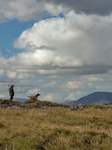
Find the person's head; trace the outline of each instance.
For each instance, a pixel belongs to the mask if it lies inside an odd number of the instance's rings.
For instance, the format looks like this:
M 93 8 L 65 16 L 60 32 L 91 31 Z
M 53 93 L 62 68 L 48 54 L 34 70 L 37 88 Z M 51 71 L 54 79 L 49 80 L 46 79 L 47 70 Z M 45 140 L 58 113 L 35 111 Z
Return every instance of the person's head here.
M 13 87 L 14 87 L 14 84 L 10 85 Z

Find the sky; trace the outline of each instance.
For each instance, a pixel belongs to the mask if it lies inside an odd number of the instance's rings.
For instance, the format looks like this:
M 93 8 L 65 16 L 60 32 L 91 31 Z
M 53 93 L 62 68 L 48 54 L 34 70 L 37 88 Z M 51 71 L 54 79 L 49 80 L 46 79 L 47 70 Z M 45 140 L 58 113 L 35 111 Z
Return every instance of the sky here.
M 61 103 L 67 100 L 77 100 L 82 97 L 94 92 L 99 91 L 112 92 L 112 1 L 108 0 L 68 0 L 3 0 L 5 1 L 0 0 L 0 98 L 9 98 L 8 85 L 14 84 L 15 98 L 23 98 L 28 99 L 28 97 L 40 93 L 39 100 L 43 100 Z

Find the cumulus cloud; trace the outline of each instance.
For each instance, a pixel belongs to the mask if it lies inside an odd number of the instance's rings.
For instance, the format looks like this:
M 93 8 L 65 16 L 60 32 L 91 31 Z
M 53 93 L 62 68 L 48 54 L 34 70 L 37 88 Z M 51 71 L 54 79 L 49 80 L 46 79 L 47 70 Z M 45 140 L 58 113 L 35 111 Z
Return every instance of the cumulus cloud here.
M 8 70 L 7 72 L 7 76 L 10 78 L 15 78 L 16 76 L 16 71 L 11 72 L 13 71 L 11 70 L 12 71 Z
M 65 88 L 70 89 L 68 90 L 72 90 L 81 89 L 83 87 L 83 83 L 79 81 L 68 81 L 66 85 L 65 84 Z
M 39 89 L 32 89 L 30 90 L 27 91 L 29 92 L 25 93 L 30 95 L 39 93 Z
M 32 94 L 36 92 L 39 89 L 45 90 L 42 100 L 48 100 L 52 101 L 56 100 L 63 99 L 63 95 L 60 99 L 60 93 L 58 93 L 58 98 L 56 93 L 48 92 L 48 95 L 45 89 L 50 88 L 54 88 L 58 87 L 60 88 L 57 90 L 63 91 L 62 95 L 66 93 L 66 98 L 72 99 L 78 95 L 77 93 L 82 93 L 86 95 L 89 91 L 100 90 L 101 86 L 96 85 L 99 84 L 103 84 L 106 80 L 107 82 L 112 81 L 110 76 L 107 78 L 103 75 L 108 73 L 112 74 L 112 60 L 111 62 L 112 52 L 111 50 L 112 46 L 112 42 L 111 38 L 112 32 L 111 28 L 112 26 L 112 15 L 101 17 L 103 16 L 80 14 L 82 13 L 78 14 L 74 11 L 70 11 L 62 18 L 51 18 L 37 22 L 30 28 L 23 31 L 21 35 L 15 40 L 14 44 L 14 48 L 23 49 L 24 51 L 8 59 L 3 58 L 5 57 L 0 56 L 0 78 L 3 82 L 7 83 L 11 82 L 16 83 L 24 89 L 18 87 L 16 90 L 21 92 L 24 91 L 25 95 Z M 18 18 L 19 20 L 23 20 L 35 17 L 34 12 L 27 18 L 27 16 L 23 15 L 23 19 L 17 12 L 15 17 L 13 13 L 8 15 L 3 12 L 3 9 L 0 9 L 5 15 L 6 18 L 13 19 L 14 17 Z M 69 75 L 73 80 L 68 79 L 67 78 L 68 82 L 64 81 L 61 82 L 59 87 L 56 80 L 57 75 L 64 75 L 64 77 Z M 52 81 L 44 81 L 43 77 L 51 77 L 48 75 L 53 75 L 54 79 L 51 78 Z M 47 7 L 52 14 L 57 12 L 52 12 L 51 6 Z M 12 6 L 19 1 L 12 1 Z M 30 0 L 26 1 L 24 0 L 22 4 L 24 3 L 31 2 Z M 3 8 L 8 8 L 4 4 Z M 59 12 L 62 11 L 60 7 Z M 9 1 L 5 0 L 4 3 Z M 44 75 L 41 78 L 40 75 Z M 52 6 L 54 6 L 53 1 Z M 0 4 L 3 4 L 1 1 Z M 84 75 L 89 75 L 89 77 L 87 76 Z M 99 78 L 99 74 L 101 75 Z M 77 76 L 77 80 L 75 79 Z M 104 90 L 105 86 L 103 86 Z
M 49 12 L 51 14 L 55 16 L 58 16 L 60 13 L 65 12 L 66 12 L 68 8 L 67 7 L 63 7 L 63 5 L 57 5 L 53 2 L 51 1 L 50 0 L 47 4 L 45 0 L 45 10 Z
M 53 101 L 54 98 L 56 101 L 56 94 L 54 93 L 49 93 L 43 97 L 43 100 L 46 101 Z
M 33 0 L 15 0 L 17 1 L 13 0 L 6 0 L 4 1 L 0 1 L 0 12 L 5 18 L 12 19 L 16 18 L 20 20 L 24 20 L 23 21 L 31 19 L 35 17 L 36 17 L 36 12 L 40 12 L 41 14 L 40 8 L 39 10 L 39 6 L 41 9 L 41 5 L 39 1 L 37 6 L 36 1 L 37 0 L 31 1 Z
M 107 15 L 111 14 L 112 10 L 112 2 L 109 0 L 99 0 L 95 1 L 85 0 L 86 1 L 78 0 L 64 0 L 66 1 L 60 0 L 22 0 L 7 0 L 3 1 L 0 1 L 0 23 L 6 21 L 6 19 L 15 19 L 15 18 L 21 21 L 26 21 L 34 19 L 41 19 L 42 17 L 46 17 L 50 15 L 58 16 L 60 13 L 64 13 L 71 9 L 75 11 L 76 13 L 81 14 L 79 13 L 94 14 L 102 15 Z
M 40 18 L 47 16 L 50 12 L 53 15 L 57 15 L 63 11 L 64 11 L 63 7 L 57 5 L 51 2 L 46 3 L 46 1 L 34 0 L 6 0 L 4 1 L 0 1 L 0 12 L 1 16 L 5 17 L 3 18 L 11 19 L 11 20 L 16 18 L 17 19 L 21 21 L 26 21 L 34 19 L 42 19 Z M 3 19 L 1 17 L 0 21 L 1 19 L 0 23 L 2 21 L 3 23 Z
M 112 24 L 112 20 L 111 16 L 102 17 L 94 15 L 89 16 L 82 14 L 77 14 L 72 11 L 65 15 L 65 18 L 52 18 L 35 23 L 33 27 L 24 31 L 16 40 L 13 47 L 20 49 L 25 49 L 26 52 L 19 54 L 16 60 L 26 65 L 31 66 L 39 67 L 38 73 L 43 74 L 65 74 L 69 73 L 74 74 L 89 74 L 106 73 L 111 69 L 112 61 L 111 62 L 112 52 L 111 50 L 112 44 L 111 38 L 112 32 L 111 28 Z M 28 44 L 34 45 L 29 48 Z M 43 49 L 41 47 L 44 45 Z
M 64 18 L 52 18 L 45 20 L 40 21 L 34 24 L 33 27 L 26 30 L 15 40 L 14 47 L 20 49 L 24 49 L 25 51 L 14 56 L 8 59 L 3 58 L 5 57 L 0 56 L 0 72 L 1 72 L 0 76 L 5 78 L 7 76 L 10 80 L 17 79 L 19 80 L 35 78 L 35 75 L 72 75 L 70 76 L 77 75 L 81 75 L 104 74 L 112 71 L 112 66 L 112 60 L 111 62 L 112 53 L 111 49 L 112 45 L 111 37 L 112 33 L 111 27 L 112 25 L 112 21 L 111 16 L 101 17 L 95 15 L 89 16 L 82 14 L 79 15 L 72 11 L 66 14 Z M 89 80 L 97 83 L 98 80 L 102 82 L 103 79 L 99 79 L 98 77 L 94 77 Z M 49 85 L 51 84 L 46 84 Z

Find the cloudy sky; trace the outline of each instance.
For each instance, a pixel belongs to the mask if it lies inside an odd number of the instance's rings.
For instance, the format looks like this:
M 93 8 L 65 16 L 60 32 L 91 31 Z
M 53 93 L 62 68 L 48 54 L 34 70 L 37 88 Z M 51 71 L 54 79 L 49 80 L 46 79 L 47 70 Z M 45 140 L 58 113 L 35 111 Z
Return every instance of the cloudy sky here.
M 0 0 L 0 98 L 9 98 L 8 91 L 8 85 L 14 84 L 15 98 L 26 98 L 37 93 L 41 94 L 38 100 L 45 100 L 57 102 L 62 102 L 68 100 L 76 100 L 81 97 L 96 91 L 105 91 L 112 92 L 112 1 L 108 0 L 68 0 Z

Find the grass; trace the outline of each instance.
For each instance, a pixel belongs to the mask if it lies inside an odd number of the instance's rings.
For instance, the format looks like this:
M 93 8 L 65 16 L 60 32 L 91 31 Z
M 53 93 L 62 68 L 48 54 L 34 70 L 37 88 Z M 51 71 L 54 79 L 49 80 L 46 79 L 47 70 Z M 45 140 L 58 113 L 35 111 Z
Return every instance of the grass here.
M 55 107 L 60 108 L 58 107 L 64 108 L 68 108 L 68 105 L 60 104 L 52 102 L 45 101 L 41 101 L 33 99 L 31 99 L 23 103 L 9 100 L 7 99 L 8 100 L 4 100 L 0 99 L 0 105 L 4 105 L 4 107 L 10 107 L 15 106 L 25 109 L 30 109 L 34 108 L 32 109 L 37 108 L 47 108 L 45 107 L 50 108 L 48 107 L 52 108 L 50 107 L 55 108 L 53 107 L 57 108 Z
M 31 109 L 20 110 L 4 108 L 0 108 L 0 150 L 112 150 L 112 106 L 101 106 L 103 107 L 96 105 L 86 105 L 85 109 L 80 110 L 76 110 L 72 111 L 67 109 L 62 110 L 60 109 L 58 110 L 54 108 L 55 109 L 41 109 L 37 110 Z

